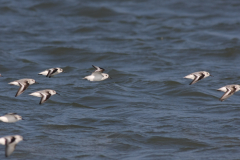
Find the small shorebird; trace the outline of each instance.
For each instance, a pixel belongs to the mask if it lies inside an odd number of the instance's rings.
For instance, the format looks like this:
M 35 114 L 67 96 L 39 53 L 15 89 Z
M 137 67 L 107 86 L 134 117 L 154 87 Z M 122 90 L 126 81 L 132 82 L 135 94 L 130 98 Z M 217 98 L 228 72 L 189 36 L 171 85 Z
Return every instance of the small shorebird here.
M 45 76 L 51 78 L 53 76 L 63 72 L 63 69 L 59 68 L 52 68 L 48 69 L 39 73 L 38 75 L 47 75 Z
M 240 90 L 240 85 L 234 84 L 230 85 L 227 85 L 218 89 L 218 91 L 222 91 L 226 93 L 220 98 L 220 101 L 223 101 L 231 96 L 236 92 Z
M 28 95 L 36 96 L 37 97 L 41 97 L 40 103 L 38 104 L 41 104 L 45 102 L 53 95 L 58 94 L 55 90 L 47 89 L 43 90 L 35 92 L 34 92 Z
M 19 135 L 14 135 L 12 136 L 7 136 L 0 138 L 0 144 L 5 145 L 5 155 L 6 157 L 10 156 L 15 149 L 16 145 L 17 144 L 24 139 L 23 138 L 23 137 Z
M 5 115 L 0 117 L 0 121 L 8 123 L 13 123 L 19 121 L 19 120 L 23 120 L 21 116 L 19 115 L 16 114 L 18 113 L 9 113 L 5 114 Z
M 86 79 L 90 81 L 102 81 L 108 78 L 112 78 L 107 74 L 102 72 L 105 70 L 105 69 L 92 65 L 96 70 L 90 75 L 83 78 L 84 79 Z
M 197 71 L 199 72 L 195 72 L 188 75 L 183 78 L 193 79 L 193 81 L 188 85 L 190 85 L 194 84 L 200 80 L 205 78 L 209 76 L 211 76 L 209 72 L 203 71 Z
M 33 84 L 37 82 L 33 79 L 30 79 L 26 78 L 24 79 L 17 80 L 9 83 L 7 84 L 17 85 L 15 86 L 20 86 L 20 87 L 15 96 L 16 97 L 23 93 L 28 87 L 28 86 Z

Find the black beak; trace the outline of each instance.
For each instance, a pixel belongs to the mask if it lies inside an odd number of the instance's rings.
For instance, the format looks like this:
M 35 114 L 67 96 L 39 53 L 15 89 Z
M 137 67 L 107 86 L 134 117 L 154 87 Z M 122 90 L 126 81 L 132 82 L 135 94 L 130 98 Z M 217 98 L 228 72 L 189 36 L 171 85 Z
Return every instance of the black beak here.
M 210 76 L 214 77 L 215 76 L 210 75 Z
M 55 93 L 59 95 L 61 94 L 57 93 Z

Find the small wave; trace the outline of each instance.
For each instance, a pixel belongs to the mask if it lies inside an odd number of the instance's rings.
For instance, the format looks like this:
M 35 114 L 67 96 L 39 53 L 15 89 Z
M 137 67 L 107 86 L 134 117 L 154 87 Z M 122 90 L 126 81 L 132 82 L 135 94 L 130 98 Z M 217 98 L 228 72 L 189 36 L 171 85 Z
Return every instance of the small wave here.
M 83 128 L 92 128 L 94 127 L 89 127 L 78 125 L 80 124 L 76 125 L 57 125 L 49 124 L 47 125 L 42 125 L 42 127 L 50 129 L 59 130 L 66 130 L 70 129 Z
M 156 136 L 152 136 L 152 137 L 147 139 L 147 143 L 154 144 L 171 145 L 177 145 L 186 146 L 190 147 L 188 146 L 193 146 L 194 148 L 205 147 L 210 146 L 204 142 L 200 142 L 196 140 L 193 140 L 185 138 L 178 138 L 164 137 Z
M 67 14 L 61 14 L 64 16 L 84 16 L 94 18 L 98 18 L 109 17 L 119 15 L 119 13 L 109 8 L 104 6 L 100 7 L 81 6 L 81 8 L 76 8 L 71 11 L 71 13 Z

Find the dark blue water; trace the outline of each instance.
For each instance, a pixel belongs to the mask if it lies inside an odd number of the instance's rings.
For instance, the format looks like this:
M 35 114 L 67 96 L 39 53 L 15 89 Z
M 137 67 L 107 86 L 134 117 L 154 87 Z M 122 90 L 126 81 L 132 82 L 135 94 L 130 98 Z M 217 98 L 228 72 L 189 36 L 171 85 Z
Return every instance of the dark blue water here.
M 125 0 L 56 1 L 52 0 L 44 1 L 12 1 L 2 0 L 0 4 L 0 73 L 5 77 L 0 77 L 1 90 L 0 95 L 1 102 L 0 113 L 16 112 L 26 120 L 12 124 L 0 123 L 0 136 L 20 134 L 27 140 L 19 143 L 10 158 L 15 160 L 70 159 L 103 160 L 118 159 L 124 160 L 195 159 L 239 159 L 240 139 L 240 105 L 240 93 L 236 93 L 224 102 L 218 100 L 224 94 L 215 90 L 229 84 L 239 84 L 240 80 L 239 66 L 240 58 L 240 1 L 188 1 L 172 0 L 168 1 L 148 0 Z M 113 79 L 98 82 L 91 82 L 81 79 L 95 70 L 90 65 L 101 66 Z M 32 84 L 20 97 L 14 97 L 19 87 L 8 85 L 9 82 L 24 78 L 32 78 L 41 84 Z M 56 90 L 62 96 L 54 95 L 46 103 L 39 105 L 40 98 L 29 96 L 30 93 L 47 88 Z M 188 74 L 205 69 L 215 77 L 208 77 L 193 85 L 187 85 L 192 81 L 182 78 Z M 41 71 L 53 67 L 60 67 L 67 71 L 52 78 L 36 75 Z M 4 146 L 0 146 L 0 157 L 4 158 Z

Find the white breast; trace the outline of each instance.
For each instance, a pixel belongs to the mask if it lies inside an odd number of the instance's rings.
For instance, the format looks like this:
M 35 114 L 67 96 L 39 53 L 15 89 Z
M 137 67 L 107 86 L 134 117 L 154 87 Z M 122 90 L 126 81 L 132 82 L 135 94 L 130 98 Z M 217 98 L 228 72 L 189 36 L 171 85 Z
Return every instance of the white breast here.
M 186 76 L 183 78 L 191 79 L 195 79 L 195 76 L 191 74 Z
M 29 94 L 30 95 L 38 97 L 42 97 L 42 95 L 40 93 L 36 92 Z
M 222 87 L 217 90 L 224 92 L 227 92 L 227 88 L 226 87 Z
M 46 75 L 48 74 L 48 70 L 46 70 L 44 71 L 39 73 L 39 74 Z
M 15 85 L 19 86 L 19 83 L 15 81 L 8 83 L 9 84 Z

